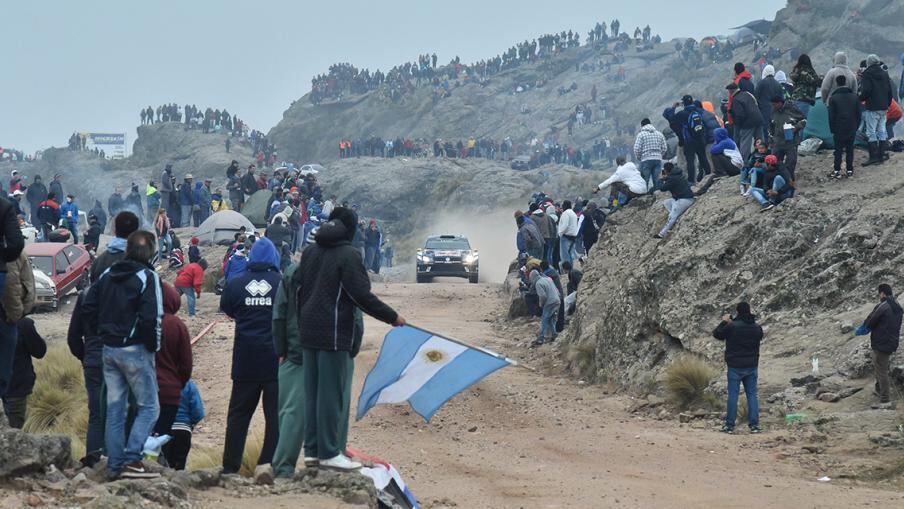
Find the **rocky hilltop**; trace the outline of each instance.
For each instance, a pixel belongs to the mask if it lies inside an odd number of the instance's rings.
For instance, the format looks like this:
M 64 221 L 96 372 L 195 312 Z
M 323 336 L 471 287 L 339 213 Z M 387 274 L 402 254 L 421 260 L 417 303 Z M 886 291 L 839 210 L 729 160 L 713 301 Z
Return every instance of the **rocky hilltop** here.
M 632 47 L 623 55 L 627 82 L 611 80 L 618 63 L 609 72 L 577 70 L 586 65 L 612 60 L 611 42 L 608 50 L 584 46 L 567 50 L 559 55 L 492 75 L 487 83 L 469 83 L 453 89 L 450 97 L 433 102 L 430 86 L 420 87 L 394 104 L 377 91 L 344 97 L 341 101 L 312 105 L 308 94 L 294 102 L 270 133 L 284 157 L 301 162 L 328 162 L 338 157 L 338 141 L 344 137 L 423 138 L 430 144 L 437 138 L 465 141 L 470 135 L 500 140 L 509 135 L 517 142 L 557 131 L 560 143 L 587 148 L 603 135 L 616 139 L 614 124 L 616 117 L 631 133 L 619 139 L 628 141 L 640 119 L 647 116 L 665 128 L 660 112 L 687 92 L 717 105 L 725 93 L 724 87 L 733 77 L 731 62 L 688 65 L 679 59 L 672 40 L 640 53 Z M 790 72 L 798 52 L 809 52 L 818 71 L 822 73 L 831 66 L 831 57 L 837 49 L 847 51 L 854 66 L 869 53 L 876 53 L 890 64 L 896 64 L 904 41 L 904 4 L 889 0 L 790 0 L 787 7 L 778 12 L 767 45 L 786 51 L 775 67 Z M 595 124 L 576 127 L 572 136 L 565 129 L 568 118 L 578 104 L 593 107 Z M 753 48 L 749 45 L 736 49 L 732 61 L 746 62 L 756 75 Z M 599 89 L 597 103 L 591 103 L 591 87 Z M 531 89 L 515 94 L 517 86 L 531 84 Z M 599 114 L 604 103 L 610 112 L 604 120 Z M 559 88 L 577 87 L 571 93 L 559 94 Z M 546 82 L 541 88 L 532 87 L 539 81 Z

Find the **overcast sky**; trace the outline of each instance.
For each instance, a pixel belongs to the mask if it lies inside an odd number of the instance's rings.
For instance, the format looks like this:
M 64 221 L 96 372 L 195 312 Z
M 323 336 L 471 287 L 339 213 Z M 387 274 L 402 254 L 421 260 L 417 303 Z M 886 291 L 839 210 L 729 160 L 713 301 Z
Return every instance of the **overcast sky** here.
M 725 0 L 615 2 L 598 0 L 462 0 L 448 1 L 420 0 L 357 0 L 312 2 L 308 0 L 208 0 L 139 2 L 116 0 L 12 0 L 4 3 L 0 47 L 4 53 L 0 83 L 0 146 L 32 151 L 50 146 L 65 146 L 72 131 L 125 132 L 131 145 L 140 108 L 170 102 L 226 109 L 241 116 L 251 127 L 266 131 L 276 124 L 290 103 L 310 90 L 310 79 L 335 62 L 350 62 L 361 68 L 388 68 L 400 62 L 415 60 L 419 53 L 436 52 L 441 63 L 458 54 L 465 63 L 493 56 L 518 41 L 563 29 L 579 30 L 583 38 L 596 21 L 619 18 L 624 31 L 648 24 L 665 39 L 727 33 L 729 28 L 759 18 L 771 19 L 786 1 L 729 2 Z

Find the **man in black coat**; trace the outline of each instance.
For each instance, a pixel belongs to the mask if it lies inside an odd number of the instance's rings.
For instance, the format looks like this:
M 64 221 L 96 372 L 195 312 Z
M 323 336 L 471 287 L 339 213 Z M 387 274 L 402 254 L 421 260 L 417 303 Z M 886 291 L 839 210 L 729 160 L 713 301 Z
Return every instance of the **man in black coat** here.
M 846 177 L 853 177 L 853 155 L 855 136 L 860 124 L 861 118 L 860 104 L 858 96 L 846 82 L 846 77 L 840 74 L 836 78 L 837 89 L 828 100 L 829 127 L 833 135 L 834 147 L 834 171 L 830 176 L 837 179 L 841 178 L 841 167 L 842 153 L 845 157 L 846 169 Z
M 887 111 L 893 99 L 893 86 L 886 70 L 884 70 L 878 56 L 871 54 L 866 59 L 867 68 L 863 71 L 861 79 L 860 99 L 865 102 L 865 115 L 866 133 L 868 138 L 870 158 L 863 166 L 883 163 L 888 136 L 886 128 L 886 121 Z
M 25 245 L 24 238 L 20 230 L 14 206 L 7 198 L 0 197 L 0 288 L 5 285 L 7 270 L 6 264 L 17 260 Z M 6 320 L 6 312 L 0 305 L 0 396 L 5 395 L 11 379 L 16 346 L 17 327 L 15 323 L 9 324 Z
M 38 219 L 36 214 L 41 203 L 47 199 L 48 191 L 40 175 L 36 175 L 32 184 L 26 189 L 26 199 L 30 206 L 30 214 L 29 219 L 32 223 L 34 225 Z
M 21 429 L 24 424 L 27 411 L 27 398 L 32 392 L 36 379 L 32 358 L 40 359 L 45 356 L 47 349 L 46 342 L 37 331 L 33 320 L 26 317 L 20 319 L 17 323 L 18 335 L 12 377 L 6 394 L 3 399 L 4 410 L 12 428 Z
M 351 209 L 336 207 L 327 222 L 321 225 L 316 236 L 316 244 L 306 248 L 292 280 L 292 287 L 298 289 L 298 327 L 303 350 L 305 406 L 305 425 L 304 456 L 318 462 L 321 467 L 347 471 L 360 468 L 361 464 L 350 460 L 340 448 L 340 438 L 349 422 L 340 418 L 344 411 L 342 405 L 345 388 L 351 381 L 351 365 L 360 347 L 360 342 L 355 340 L 355 309 L 359 308 L 377 319 L 394 326 L 403 326 L 406 322 L 402 317 L 372 293 L 370 282 L 359 251 L 350 245 L 357 229 L 357 216 Z
M 740 385 L 743 381 L 748 407 L 748 424 L 751 433 L 760 433 L 757 394 L 757 385 L 759 350 L 763 335 L 763 330 L 757 323 L 748 303 L 740 302 L 736 307 L 737 315 L 724 314 L 722 321 L 713 332 L 714 337 L 725 342 L 725 360 L 727 365 L 728 397 L 726 420 L 721 431 L 729 434 L 733 433 L 736 419 Z
M 869 332 L 872 352 L 872 357 L 876 378 L 876 390 L 880 399 L 880 405 L 887 405 L 890 401 L 890 390 L 889 369 L 890 357 L 897 349 L 899 345 L 903 311 L 901 306 L 896 300 L 890 285 L 883 283 L 878 286 L 878 294 L 880 301 L 865 320 L 857 334 Z

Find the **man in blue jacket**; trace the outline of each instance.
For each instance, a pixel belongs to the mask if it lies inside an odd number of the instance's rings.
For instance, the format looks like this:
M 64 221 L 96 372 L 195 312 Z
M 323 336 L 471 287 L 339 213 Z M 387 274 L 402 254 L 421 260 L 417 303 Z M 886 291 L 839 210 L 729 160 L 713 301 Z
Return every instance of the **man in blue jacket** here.
M 160 347 L 163 306 L 160 280 L 150 263 L 156 251 L 154 234 L 144 231 L 136 231 L 129 236 L 125 252 L 125 259 L 114 264 L 87 290 L 81 309 L 89 336 L 99 336 L 104 344 L 102 356 L 104 379 L 107 390 L 107 408 L 105 438 L 108 459 L 107 474 L 110 479 L 156 477 L 160 475 L 148 471 L 142 462 L 144 445 L 154 426 L 159 414 L 158 390 L 155 366 L 155 355 Z M 126 442 L 126 422 L 129 393 L 135 397 L 137 412 Z
M 61 220 L 65 222 L 65 226 L 69 229 L 72 236 L 73 243 L 78 244 L 78 220 L 79 210 L 77 205 L 75 202 L 75 195 L 69 194 L 66 199 L 66 202 L 60 206 L 60 212 Z
M 255 242 L 250 251 L 247 271 L 228 282 L 221 297 L 220 306 L 223 312 L 235 320 L 235 338 L 231 373 L 233 382 L 228 411 L 223 462 L 223 473 L 235 474 L 240 470 L 249 424 L 262 397 L 265 422 L 264 442 L 257 463 L 258 467 L 271 464 L 278 437 L 278 360 L 275 350 L 272 331 L 272 312 L 281 279 L 279 270 L 280 256 L 270 239 L 262 238 Z M 255 471 L 256 479 L 265 474 L 273 477 L 264 467 Z

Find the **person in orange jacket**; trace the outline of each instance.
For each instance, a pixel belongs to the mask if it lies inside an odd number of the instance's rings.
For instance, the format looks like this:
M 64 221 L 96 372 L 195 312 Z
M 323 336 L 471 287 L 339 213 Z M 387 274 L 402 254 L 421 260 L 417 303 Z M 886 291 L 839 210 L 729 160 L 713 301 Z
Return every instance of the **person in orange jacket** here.
M 185 295 L 187 299 L 189 317 L 194 317 L 196 309 L 196 298 L 199 298 L 201 294 L 201 288 L 204 277 L 204 272 L 208 266 L 206 260 L 202 259 L 197 262 L 191 263 L 178 272 L 174 285 L 180 295 Z

